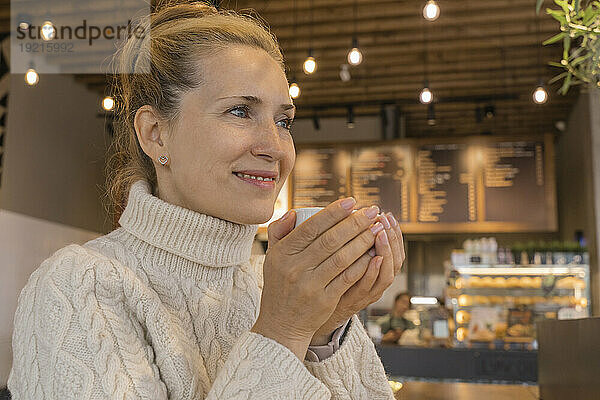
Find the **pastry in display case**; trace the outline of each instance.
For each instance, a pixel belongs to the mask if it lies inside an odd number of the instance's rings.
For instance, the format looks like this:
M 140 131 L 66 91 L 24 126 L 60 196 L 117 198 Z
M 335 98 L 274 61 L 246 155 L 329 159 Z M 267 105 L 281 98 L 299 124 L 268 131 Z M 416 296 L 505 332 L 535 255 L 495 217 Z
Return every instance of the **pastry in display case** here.
M 534 349 L 536 345 L 536 322 L 545 319 L 581 318 L 589 316 L 590 293 L 589 272 L 589 264 L 549 265 L 471 265 L 450 265 L 447 271 L 447 303 L 452 309 L 454 320 L 454 347 L 470 347 Z

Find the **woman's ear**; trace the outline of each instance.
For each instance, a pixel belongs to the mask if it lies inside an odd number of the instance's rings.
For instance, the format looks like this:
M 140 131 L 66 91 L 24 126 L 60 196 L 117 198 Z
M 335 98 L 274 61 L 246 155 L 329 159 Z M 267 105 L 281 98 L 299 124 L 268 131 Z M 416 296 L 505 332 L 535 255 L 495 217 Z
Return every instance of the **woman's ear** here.
M 161 129 L 160 120 L 155 110 L 149 105 L 144 105 L 137 110 L 134 119 L 134 126 L 138 141 L 144 152 L 153 160 L 157 160 L 160 155 L 168 155 L 165 147 L 164 146 Z

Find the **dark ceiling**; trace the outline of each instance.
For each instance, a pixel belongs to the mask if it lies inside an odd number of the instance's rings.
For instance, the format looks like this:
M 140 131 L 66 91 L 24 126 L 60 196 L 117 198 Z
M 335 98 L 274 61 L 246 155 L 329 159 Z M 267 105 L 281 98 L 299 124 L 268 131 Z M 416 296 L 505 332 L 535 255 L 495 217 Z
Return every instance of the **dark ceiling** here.
M 559 24 L 544 12 L 536 16 L 534 0 L 440 0 L 441 15 L 435 22 L 427 22 L 422 15 L 424 0 L 222 0 L 219 7 L 240 10 L 253 9 L 266 21 L 280 42 L 289 71 L 289 78 L 295 77 L 303 92 L 295 101 L 299 117 L 347 115 L 344 106 L 353 104 L 355 115 L 378 114 L 385 103 L 397 103 L 405 116 L 408 136 L 450 136 L 480 134 L 506 135 L 548 132 L 556 132 L 555 123 L 566 118 L 577 94 L 577 88 L 572 88 L 567 96 L 557 94 L 560 82 L 548 87 L 550 98 L 545 105 L 534 105 L 531 95 L 541 78 L 546 82 L 560 72 L 556 68 L 547 66 L 548 61 L 560 61 L 562 51 L 559 43 L 542 47 L 541 42 L 559 31 Z M 350 68 L 352 79 L 343 83 L 339 76 L 340 65 L 344 63 L 354 34 L 357 38 L 364 57 L 362 64 Z M 417 100 L 426 75 L 434 94 L 436 125 L 428 125 L 427 107 Z M 100 95 L 105 93 L 105 76 L 85 74 L 75 77 Z M 315 74 L 308 76 L 301 71 L 310 46 L 319 65 Z M 0 0 L 0 26 L 3 33 L 8 31 L 10 19 L 8 0 Z M 496 114 L 491 118 L 477 118 L 477 107 L 492 106 Z M 553 2 L 547 0 L 544 6 L 553 7 Z

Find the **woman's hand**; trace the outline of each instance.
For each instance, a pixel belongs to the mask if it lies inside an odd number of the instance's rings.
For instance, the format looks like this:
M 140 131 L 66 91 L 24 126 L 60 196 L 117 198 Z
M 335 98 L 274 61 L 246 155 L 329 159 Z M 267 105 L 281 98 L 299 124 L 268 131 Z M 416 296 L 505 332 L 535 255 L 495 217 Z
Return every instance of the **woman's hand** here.
M 330 318 L 320 327 L 311 340 L 311 345 L 326 345 L 334 331 L 341 326 L 354 314 L 380 299 L 384 292 L 391 284 L 396 276 L 400 271 L 405 258 L 405 254 L 402 233 L 398 224 L 391 213 L 378 215 L 377 220 L 383 224 L 384 230 L 378 234 L 375 246 L 375 258 L 367 254 L 362 262 L 370 263 L 361 279 L 343 294 L 336 308 Z M 384 258 L 380 268 L 376 267 L 381 255 Z M 382 239 L 387 239 L 388 243 L 384 243 Z
M 313 335 L 331 316 L 343 294 L 364 275 L 370 256 L 366 253 L 375 242 L 375 235 L 369 227 L 376 220 L 379 209 L 375 207 L 370 208 L 372 215 L 367 213 L 367 207 L 352 214 L 353 202 L 347 209 L 342 206 L 342 199 L 332 203 L 300 225 L 294 230 L 295 213 L 292 209 L 289 216 L 268 225 L 269 244 L 263 266 L 263 278 L 264 282 L 258 319 L 251 330 L 273 339 L 289 347 L 302 359 Z M 375 226 L 383 228 L 379 222 Z

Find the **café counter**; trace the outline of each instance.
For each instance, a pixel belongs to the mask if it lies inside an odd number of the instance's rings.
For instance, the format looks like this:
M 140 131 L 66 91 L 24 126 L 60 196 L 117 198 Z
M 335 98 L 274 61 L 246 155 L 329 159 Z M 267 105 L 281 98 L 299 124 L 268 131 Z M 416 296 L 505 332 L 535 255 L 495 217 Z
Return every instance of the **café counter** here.
M 450 380 L 489 383 L 510 383 L 515 384 L 522 383 L 535 384 L 537 380 L 537 350 L 500 350 L 464 348 L 436 348 L 410 347 L 387 344 L 376 344 L 376 349 L 381 359 L 387 374 L 396 377 L 424 378 L 426 380 Z

